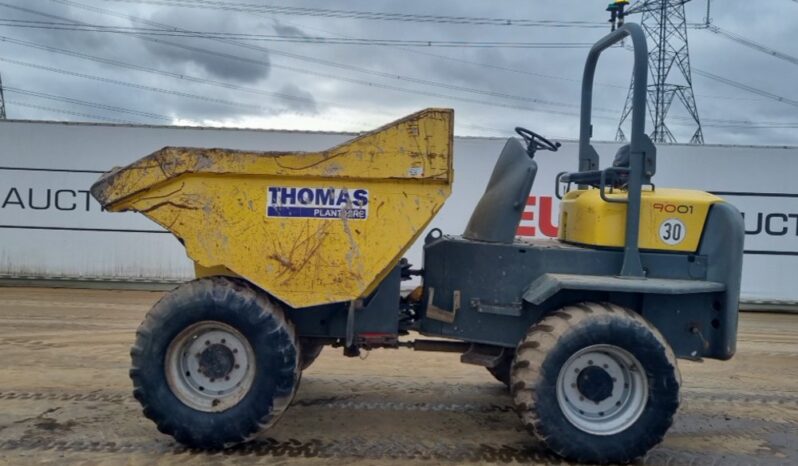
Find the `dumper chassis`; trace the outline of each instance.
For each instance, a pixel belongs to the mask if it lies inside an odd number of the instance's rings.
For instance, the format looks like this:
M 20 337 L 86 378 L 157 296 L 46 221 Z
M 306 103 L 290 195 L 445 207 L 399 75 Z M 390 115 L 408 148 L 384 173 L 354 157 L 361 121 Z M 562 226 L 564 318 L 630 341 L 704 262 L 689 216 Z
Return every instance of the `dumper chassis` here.
M 515 233 L 537 171 L 535 152 L 560 146 L 523 127 L 507 142 L 463 235 L 446 235 L 434 228 L 424 236 L 424 267 L 415 269 L 400 257 L 427 226 L 450 192 L 452 181 L 452 111 L 439 109 L 424 111 L 320 153 L 251 153 L 213 149 L 166 148 L 125 168 L 106 173 L 91 190 L 108 211 L 140 211 L 176 234 L 197 266 L 197 279 L 179 286 L 156 303 L 139 328 L 131 352 L 134 395 L 159 430 L 194 448 L 223 448 L 243 442 L 272 425 L 290 405 L 305 370 L 326 346 L 341 348 L 347 357 L 378 347 L 457 352 L 464 363 L 480 365 L 509 387 L 522 424 L 551 450 L 569 459 L 599 463 L 632 461 L 662 441 L 679 407 L 680 376 L 676 359 L 731 358 L 735 348 L 743 237 L 742 216 L 732 205 L 704 192 L 655 188 L 656 149 L 644 132 L 647 72 L 647 43 L 639 25 L 627 24 L 600 40 L 590 51 L 584 71 L 578 171 L 557 175 L 557 191 L 562 197 L 558 240 L 520 240 Z M 635 48 L 632 142 L 620 149 L 611 167 L 600 169 L 598 154 L 590 143 L 593 76 L 600 53 L 628 36 Z M 411 293 L 401 293 L 403 282 L 419 284 Z M 407 338 L 412 333 L 436 338 Z

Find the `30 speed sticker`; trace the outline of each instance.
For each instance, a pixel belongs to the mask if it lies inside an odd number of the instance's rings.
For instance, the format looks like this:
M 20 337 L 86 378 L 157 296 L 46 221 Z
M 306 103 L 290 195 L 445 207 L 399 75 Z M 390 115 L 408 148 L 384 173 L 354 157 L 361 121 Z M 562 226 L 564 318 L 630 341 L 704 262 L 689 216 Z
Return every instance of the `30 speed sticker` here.
M 669 245 L 676 245 L 682 242 L 687 234 L 685 224 L 680 220 L 673 217 L 662 222 L 659 228 L 659 236 L 661 241 Z

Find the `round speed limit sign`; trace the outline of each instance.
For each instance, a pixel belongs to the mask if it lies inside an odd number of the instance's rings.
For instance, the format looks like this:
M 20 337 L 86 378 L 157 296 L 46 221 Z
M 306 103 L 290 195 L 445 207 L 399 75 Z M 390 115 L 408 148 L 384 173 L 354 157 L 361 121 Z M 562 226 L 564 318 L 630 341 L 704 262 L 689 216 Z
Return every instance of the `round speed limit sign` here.
M 669 245 L 676 245 L 682 242 L 686 235 L 686 228 L 684 224 L 680 219 L 672 218 L 662 222 L 659 229 L 659 236 L 661 241 Z

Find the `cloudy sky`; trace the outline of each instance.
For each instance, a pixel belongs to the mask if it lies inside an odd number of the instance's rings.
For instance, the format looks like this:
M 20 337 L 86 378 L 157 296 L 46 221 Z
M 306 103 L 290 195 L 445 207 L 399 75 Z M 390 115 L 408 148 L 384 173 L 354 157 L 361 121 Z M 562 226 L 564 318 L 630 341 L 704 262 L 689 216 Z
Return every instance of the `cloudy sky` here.
M 425 107 L 455 107 L 458 135 L 505 136 L 519 124 L 554 138 L 576 138 L 578 131 L 579 84 L 587 45 L 608 32 L 606 0 L 513 1 L 395 0 L 303 1 L 207 0 L 0 0 L 0 61 L 8 118 L 228 126 L 288 129 L 362 131 Z M 798 1 L 714 0 L 711 20 L 725 35 L 691 27 L 689 35 L 695 94 L 707 144 L 798 144 Z M 613 140 L 628 88 L 632 54 L 620 47 L 605 53 L 597 74 L 594 126 L 596 139 Z M 694 130 L 683 107 L 677 101 L 671 110 L 670 129 L 680 142 L 687 142 Z M 703 23 L 707 0 L 694 0 L 686 5 L 689 24 Z M 394 41 L 465 42 L 468 47 L 415 46 Z M 520 42 L 525 48 L 483 47 L 492 42 Z M 298 42 L 318 37 L 344 39 L 339 44 Z M 532 48 L 525 44 L 556 44 L 558 48 Z M 763 45 L 765 51 L 741 44 L 741 40 Z M 510 24 L 497 24 L 484 18 L 508 19 Z M 442 20 L 439 16 L 467 18 L 463 20 Z M 388 40 L 387 45 L 375 45 L 374 40 Z M 396 14 L 412 15 L 399 22 Z

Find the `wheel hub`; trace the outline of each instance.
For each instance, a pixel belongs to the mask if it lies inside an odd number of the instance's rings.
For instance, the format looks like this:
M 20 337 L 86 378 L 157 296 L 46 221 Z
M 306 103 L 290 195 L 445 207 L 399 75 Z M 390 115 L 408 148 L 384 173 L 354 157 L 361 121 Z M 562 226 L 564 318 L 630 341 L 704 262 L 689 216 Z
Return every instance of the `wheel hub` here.
M 249 391 L 254 380 L 255 370 L 255 361 L 254 350 L 244 335 L 230 325 L 215 321 L 201 321 L 187 328 L 175 337 L 168 348 L 165 360 L 165 369 L 168 383 L 173 394 L 187 406 L 204 412 L 219 412 L 236 405 Z
M 563 414 L 573 425 L 583 431 L 596 435 L 612 435 L 622 431 L 634 424 L 642 413 L 648 399 L 648 384 L 644 369 L 636 358 L 629 352 L 622 348 L 612 345 L 592 345 L 575 352 L 560 368 L 557 383 L 557 400 Z
M 577 377 L 577 389 L 584 397 L 593 402 L 598 403 L 612 396 L 614 383 L 611 375 L 602 368 L 595 366 L 590 366 L 581 370 Z
M 198 355 L 199 361 L 199 367 L 198 372 L 207 378 L 212 379 L 220 379 L 229 375 L 234 368 L 235 360 L 235 356 L 232 350 L 222 343 L 218 343 L 209 346 Z

